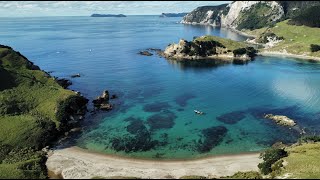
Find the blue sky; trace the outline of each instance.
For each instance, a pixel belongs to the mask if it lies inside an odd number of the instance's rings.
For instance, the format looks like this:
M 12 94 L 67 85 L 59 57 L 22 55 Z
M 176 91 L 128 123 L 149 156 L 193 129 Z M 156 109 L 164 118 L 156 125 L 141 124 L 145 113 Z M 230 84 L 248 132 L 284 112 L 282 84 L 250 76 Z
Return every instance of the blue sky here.
M 35 1 L 0 1 L 0 17 L 22 17 L 53 16 L 88 16 L 93 13 L 116 14 L 136 15 L 140 14 L 143 15 L 160 14 L 163 12 L 189 12 L 196 8 L 196 7 L 208 5 L 218 5 L 226 3 L 230 3 L 232 1 L 43 1 L 39 2 Z

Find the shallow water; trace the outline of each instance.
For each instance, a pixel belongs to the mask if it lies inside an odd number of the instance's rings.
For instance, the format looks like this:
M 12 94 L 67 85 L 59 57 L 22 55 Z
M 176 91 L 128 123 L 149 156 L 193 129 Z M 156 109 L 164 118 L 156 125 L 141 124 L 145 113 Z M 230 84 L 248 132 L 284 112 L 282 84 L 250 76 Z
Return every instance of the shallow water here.
M 149 48 L 165 48 L 169 43 L 176 42 L 181 38 L 191 40 L 195 36 L 209 34 L 240 41 L 246 39 L 228 30 L 204 26 L 195 26 L 178 24 L 179 18 L 158 18 L 158 16 L 129 16 L 125 18 L 58 17 L 34 18 L 0 18 L 0 32 L 1 44 L 9 45 L 19 51 L 46 71 L 54 71 L 51 75 L 69 78 L 72 74 L 80 73 L 82 77 L 73 79 L 73 85 L 69 88 L 80 91 L 91 100 L 107 89 L 113 94 L 117 94 L 119 98 L 111 102 L 115 104 L 115 110 L 88 117 L 84 122 L 85 132 L 78 138 L 74 140 L 77 146 L 97 151 L 134 157 L 153 158 L 192 158 L 220 154 L 230 154 L 263 150 L 278 141 L 293 142 L 299 137 L 299 132 L 294 129 L 278 126 L 270 121 L 261 118 L 265 112 L 285 115 L 296 120 L 300 127 L 305 128 L 307 133 L 311 134 L 315 133 L 319 134 L 320 122 L 320 64 L 288 58 L 274 57 L 256 57 L 255 61 L 245 65 L 226 64 L 218 66 L 211 63 L 180 63 L 166 60 L 155 55 L 149 57 L 136 54 L 141 50 Z M 198 115 L 193 112 L 194 108 L 203 111 L 206 115 Z

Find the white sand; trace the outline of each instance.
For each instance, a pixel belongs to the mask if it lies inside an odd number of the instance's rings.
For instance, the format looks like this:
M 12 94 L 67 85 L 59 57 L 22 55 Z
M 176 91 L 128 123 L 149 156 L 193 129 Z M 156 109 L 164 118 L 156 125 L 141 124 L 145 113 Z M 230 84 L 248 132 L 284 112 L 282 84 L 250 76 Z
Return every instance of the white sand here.
M 258 170 L 257 165 L 262 161 L 259 157 L 259 153 L 258 153 L 224 156 L 218 156 L 195 160 L 181 161 L 163 161 L 145 160 L 113 156 L 90 152 L 76 147 L 73 147 L 64 149 L 56 150 L 49 157 L 46 164 L 49 170 L 56 174 L 61 174 L 63 178 L 67 179 L 84 178 L 88 179 L 97 176 L 108 177 L 117 176 L 121 176 L 145 178 L 178 178 L 187 175 L 197 175 L 211 177 L 217 177 L 231 175 L 238 171 L 245 171 Z

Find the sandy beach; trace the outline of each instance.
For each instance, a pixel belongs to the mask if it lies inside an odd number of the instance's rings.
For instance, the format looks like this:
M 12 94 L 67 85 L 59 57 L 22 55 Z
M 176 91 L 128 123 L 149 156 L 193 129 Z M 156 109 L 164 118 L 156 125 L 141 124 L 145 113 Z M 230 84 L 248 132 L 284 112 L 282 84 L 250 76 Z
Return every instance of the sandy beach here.
M 257 55 L 266 56 L 278 56 L 289 57 L 301 59 L 307 60 L 311 60 L 320 61 L 320 58 L 318 57 L 309 56 L 305 55 L 298 55 L 284 52 L 272 51 L 263 51 L 258 53 L 257 54 Z
M 210 157 L 201 159 L 181 161 L 165 161 L 145 160 L 120 157 L 91 152 L 77 147 L 71 147 L 63 149 L 55 150 L 49 155 L 46 165 L 49 171 L 66 179 L 86 179 L 98 176 L 105 177 L 122 176 L 154 179 L 157 178 L 178 178 L 187 175 L 195 175 L 211 177 L 217 177 L 231 175 L 238 171 L 245 171 L 258 170 L 257 165 L 262 161 L 259 157 L 259 153 Z

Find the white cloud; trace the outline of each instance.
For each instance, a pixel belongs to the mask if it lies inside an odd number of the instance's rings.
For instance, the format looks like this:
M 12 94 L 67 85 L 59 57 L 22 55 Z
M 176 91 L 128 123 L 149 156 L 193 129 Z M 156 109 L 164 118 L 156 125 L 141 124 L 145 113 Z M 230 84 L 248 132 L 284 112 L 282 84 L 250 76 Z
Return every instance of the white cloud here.
M 199 6 L 210 5 L 219 5 L 225 3 L 229 3 L 232 1 L 0 1 L 0 16 L 4 17 L 5 16 L 53 16 L 58 14 L 64 16 L 72 15 L 85 16 L 95 13 L 125 14 L 129 15 L 136 14 L 160 14 L 163 12 L 189 12 Z

